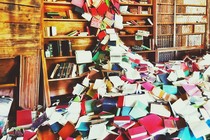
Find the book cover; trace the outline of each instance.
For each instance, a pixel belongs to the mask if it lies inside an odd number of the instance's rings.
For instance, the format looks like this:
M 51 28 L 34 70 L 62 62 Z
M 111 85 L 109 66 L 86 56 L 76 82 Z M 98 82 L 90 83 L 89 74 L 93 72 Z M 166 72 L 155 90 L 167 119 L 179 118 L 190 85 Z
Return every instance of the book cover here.
M 55 76 L 60 66 L 60 64 L 56 64 L 55 67 L 52 72 L 50 76 L 50 78 L 55 78 Z
M 153 114 L 150 114 L 146 116 L 139 119 L 138 122 L 145 127 L 145 128 L 150 135 L 152 135 L 156 134 L 160 131 L 164 129 L 164 124 L 162 118 L 157 115 Z
M 19 126 L 27 125 L 32 124 L 32 117 L 31 110 L 17 110 L 16 115 L 17 115 L 16 118 L 16 125 Z
M 130 123 L 131 119 L 130 121 L 130 116 L 115 116 L 114 119 L 114 123 L 117 124 L 123 124 Z
M 53 132 L 54 133 L 58 133 L 62 127 L 62 125 L 58 122 L 56 122 L 51 125 L 50 126 L 50 127 Z
M 36 137 L 36 132 L 31 131 L 27 130 L 24 131 L 23 140 L 30 140 L 34 137 Z
M 69 40 L 61 40 L 61 48 L 62 56 L 70 56 L 70 52 L 71 46 L 70 47 L 71 43 L 70 44 Z
M 139 127 L 135 127 L 128 129 L 128 132 L 131 138 L 134 139 L 132 138 L 137 138 L 142 136 L 146 136 L 147 134 L 147 132 L 145 128 L 143 127 L 145 126 L 137 126 Z
M 70 136 L 75 132 L 75 126 L 71 123 L 68 121 L 61 129 L 58 133 L 63 139 L 65 139 Z
M 142 84 L 141 84 L 143 88 L 144 88 L 149 91 L 152 91 L 153 87 L 154 89 L 154 84 L 153 86 L 150 82 L 146 82 Z
M 98 6 L 97 10 L 99 15 L 104 16 L 106 12 L 107 12 L 109 7 L 107 6 L 105 2 L 103 2 Z
M 123 125 L 120 127 L 123 128 L 125 130 L 127 130 L 135 125 L 137 123 L 134 121 L 130 121 L 130 122 Z
M 61 52 L 60 41 L 56 40 L 52 40 L 54 41 L 49 41 L 49 45 L 50 43 L 52 45 L 52 49 L 53 55 L 54 57 L 59 56 L 63 55 L 62 54 Z

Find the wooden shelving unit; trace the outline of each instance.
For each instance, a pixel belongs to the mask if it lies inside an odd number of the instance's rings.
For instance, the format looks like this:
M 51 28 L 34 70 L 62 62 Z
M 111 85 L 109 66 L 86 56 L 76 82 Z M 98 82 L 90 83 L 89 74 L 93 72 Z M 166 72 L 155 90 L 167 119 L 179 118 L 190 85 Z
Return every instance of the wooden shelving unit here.
M 44 89 L 46 101 L 46 105 L 49 106 L 51 105 L 51 98 L 71 94 L 74 86 L 79 82 L 88 74 L 84 73 L 75 77 L 63 77 L 57 78 L 59 77 L 49 78 L 55 68 L 57 64 L 65 63 L 69 63 L 76 64 L 76 58 L 74 52 L 77 50 L 91 50 L 94 45 L 95 45 L 97 41 L 96 37 L 90 28 L 91 35 L 85 36 L 68 36 L 68 33 L 73 32 L 71 31 L 77 30 L 80 32 L 87 32 L 87 26 L 89 26 L 88 21 L 81 17 L 78 13 L 74 11 L 74 6 L 69 2 L 50 2 L 44 1 L 43 4 L 43 44 L 44 44 L 42 53 L 43 69 L 44 85 Z M 69 49 L 71 46 L 72 56 L 69 52 L 69 55 L 56 55 L 54 54 L 49 57 L 46 57 L 46 50 L 49 51 L 49 44 L 53 42 L 58 42 L 57 47 L 61 47 L 61 41 L 65 41 L 70 44 L 62 46 Z M 59 13 L 60 17 L 56 18 L 47 17 L 46 12 L 55 12 Z M 48 29 L 52 27 L 56 28 L 56 35 L 51 35 L 47 34 L 46 30 L 50 30 Z M 71 12 L 71 18 L 66 12 Z M 51 47 L 56 47 L 55 45 Z
M 206 43 L 207 29 L 207 10 L 208 4 L 207 0 L 202 0 L 198 3 L 195 3 L 184 0 L 170 0 L 166 4 L 164 0 L 158 0 L 157 3 L 157 11 L 156 13 L 157 17 L 156 42 L 157 52 L 156 57 L 156 61 L 161 61 L 159 62 L 167 61 L 171 59 L 181 59 L 185 55 L 189 55 L 193 54 L 197 51 L 197 55 L 202 55 L 203 50 L 205 50 L 206 46 L 205 41 Z M 168 57 L 163 59 L 160 57 L 159 53 L 165 53 Z
M 154 40 L 155 26 L 153 23 L 155 19 L 155 2 L 157 1 L 149 1 L 146 3 L 140 3 L 132 1 L 127 1 L 129 2 L 120 2 L 120 6 L 125 7 L 127 7 L 127 12 L 125 13 L 121 9 L 121 14 L 123 17 L 123 23 L 125 23 L 132 21 L 136 21 L 138 23 L 135 25 L 127 25 L 125 24 L 123 30 L 125 30 L 127 33 L 123 35 L 118 34 L 121 39 L 125 44 L 127 46 L 131 47 L 131 50 L 143 56 L 144 58 L 154 62 L 155 60 L 155 51 L 154 44 L 155 44 Z M 136 33 L 139 31 L 137 30 L 141 30 L 149 32 L 149 35 L 147 36 L 143 36 L 142 40 L 136 40 Z M 142 51 L 137 50 L 132 49 L 137 46 L 140 47 L 142 46 L 140 45 L 144 45 L 150 49 L 148 50 L 143 49 Z M 152 23 L 153 24 L 149 23 L 147 19 L 149 19 Z

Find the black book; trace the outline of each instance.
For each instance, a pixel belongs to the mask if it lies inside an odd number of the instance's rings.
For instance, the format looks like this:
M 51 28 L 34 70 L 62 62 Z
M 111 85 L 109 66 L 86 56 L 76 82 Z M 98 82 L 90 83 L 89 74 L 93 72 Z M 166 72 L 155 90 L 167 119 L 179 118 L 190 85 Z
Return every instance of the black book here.
M 59 56 L 63 55 L 62 54 L 61 48 L 60 45 L 60 41 L 56 40 L 52 41 L 48 41 L 50 42 L 48 43 L 52 45 L 52 49 L 53 55 L 54 57 Z
M 62 56 L 70 56 L 70 53 L 71 45 L 69 41 L 70 40 L 62 40 L 61 42 L 61 46 Z

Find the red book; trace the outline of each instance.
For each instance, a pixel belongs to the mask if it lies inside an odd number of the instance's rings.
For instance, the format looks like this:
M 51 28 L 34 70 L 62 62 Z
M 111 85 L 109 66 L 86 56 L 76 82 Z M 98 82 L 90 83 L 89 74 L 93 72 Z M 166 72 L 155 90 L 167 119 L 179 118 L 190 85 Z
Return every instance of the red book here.
M 130 123 L 127 123 L 120 127 L 126 130 L 134 126 L 136 123 L 135 121 L 130 121 Z
M 35 136 L 36 134 L 36 132 L 26 130 L 24 133 L 23 140 L 29 140 Z
M 147 131 L 150 135 L 154 135 L 154 134 L 159 132 L 160 131 L 164 129 L 164 124 L 162 118 L 159 116 L 154 114 L 150 114 L 144 117 L 139 119 L 138 122 L 140 124 L 144 126 Z
M 86 113 L 85 101 L 82 101 L 81 104 L 81 115 L 85 115 Z
M 89 8 L 87 2 L 85 2 L 85 4 L 83 6 L 84 12 L 89 13 L 90 13 Z
M 106 35 L 106 33 L 104 29 L 103 31 L 99 32 L 99 34 L 97 36 L 99 40 L 102 40 Z
M 145 128 L 143 127 L 145 126 L 137 126 L 139 127 L 135 127 L 128 129 L 128 132 L 131 138 L 134 139 L 132 138 L 137 138 L 142 136 L 146 136 L 147 134 L 147 132 Z
M 114 123 L 118 124 L 121 123 L 125 123 L 123 124 L 127 123 L 130 123 L 130 116 L 115 116 L 114 119 Z
M 26 125 L 32 124 L 32 117 L 31 110 L 17 110 L 16 124 L 17 126 Z
M 124 96 L 119 96 L 118 99 L 117 106 L 118 108 L 122 108 L 124 104 Z
M 93 16 L 97 16 L 98 14 L 97 10 L 95 9 L 97 8 L 92 7 L 94 8 L 90 8 L 90 12 L 92 15 Z
M 107 11 L 108 11 L 108 7 L 105 2 L 102 2 L 97 9 L 99 15 L 104 16 Z

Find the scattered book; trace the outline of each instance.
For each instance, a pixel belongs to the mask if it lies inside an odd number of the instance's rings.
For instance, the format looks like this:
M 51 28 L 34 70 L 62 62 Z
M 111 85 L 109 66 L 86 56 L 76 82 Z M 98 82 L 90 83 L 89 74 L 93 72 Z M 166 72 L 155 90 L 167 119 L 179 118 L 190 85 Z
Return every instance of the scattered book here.
M 139 127 L 135 127 L 128 129 L 128 132 L 130 136 L 132 139 L 137 138 L 142 136 L 146 136 L 147 134 L 147 132 L 145 128 L 143 127 L 145 126 L 137 126 Z

